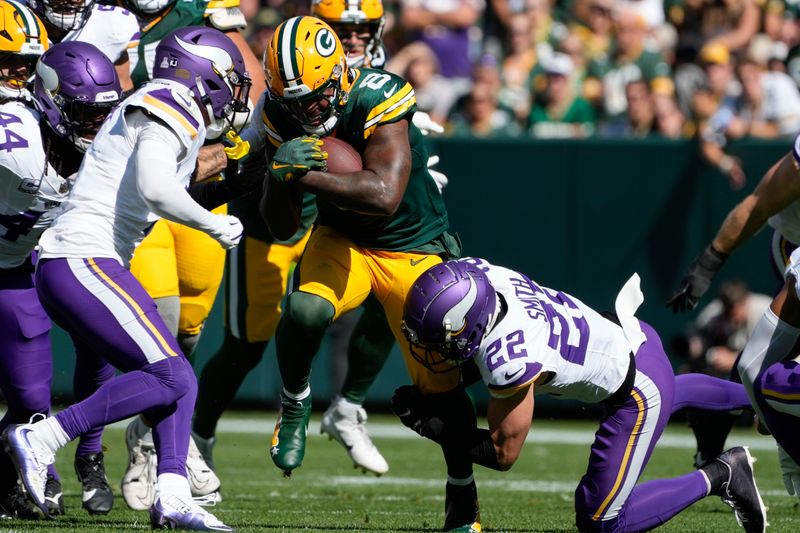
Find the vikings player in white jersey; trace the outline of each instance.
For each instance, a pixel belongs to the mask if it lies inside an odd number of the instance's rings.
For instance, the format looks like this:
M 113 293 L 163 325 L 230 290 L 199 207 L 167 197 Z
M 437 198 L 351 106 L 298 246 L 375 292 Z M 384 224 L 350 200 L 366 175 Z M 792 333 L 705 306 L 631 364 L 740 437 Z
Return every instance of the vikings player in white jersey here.
M 37 413 L 47 413 L 50 407 L 50 386 L 52 374 L 52 357 L 49 337 L 50 321 L 38 301 L 32 279 L 33 266 L 30 255 L 52 209 L 56 209 L 67 192 L 61 190 L 64 184 L 55 173 L 48 173 L 49 180 L 43 181 L 45 160 L 43 153 L 39 114 L 22 102 L 31 100 L 27 82 L 32 78 L 37 60 L 48 48 L 47 32 L 40 20 L 23 4 L 1 0 L 0 5 L 0 20 L 4 31 L 0 33 L 0 129 L 2 133 L 0 155 L 0 318 L 0 388 L 9 407 L 0 421 L 0 431 L 10 424 L 24 422 Z M 17 475 L 8 455 L 0 450 L 0 519 L 36 518 L 37 513 L 28 507 L 17 482 Z M 58 503 L 62 502 L 60 482 L 54 469 L 48 474 L 48 496 Z
M 121 99 L 121 87 L 113 65 L 98 49 L 88 43 L 74 42 L 53 47 L 42 56 L 37 64 L 33 96 L 37 111 L 19 102 L 9 102 L 0 107 L 6 141 L 0 154 L 0 168 L 2 172 L 1 223 L 6 228 L 0 242 L 0 265 L 9 280 L 12 272 L 30 277 L 32 252 L 44 230 L 50 226 L 59 207 L 68 197 L 73 175 L 77 172 L 87 147 L 111 109 Z M 16 386 L 15 391 L 24 391 L 27 399 L 41 395 L 41 401 L 48 405 L 52 359 L 47 334 L 51 324 L 31 287 L 29 297 L 12 298 L 20 307 L 18 317 L 23 333 L 22 337 L 3 335 L 10 346 L 30 345 L 23 350 L 4 350 L 4 353 L 17 353 L 26 361 L 13 364 L 12 356 L 5 360 L 11 364 L 6 375 L 20 377 L 26 373 L 36 373 L 31 378 L 42 382 L 38 388 Z M 113 497 L 103 472 L 102 451 L 98 438 L 98 446 L 94 453 L 77 453 L 75 466 L 85 490 L 92 490 L 92 498 L 84 498 L 84 507 L 91 512 L 108 513 Z M 48 479 L 47 502 L 52 514 L 63 514 L 63 502 L 56 477 Z M 32 349 L 37 343 L 44 343 L 41 349 Z M 32 411 L 46 413 L 48 408 Z M 32 341 L 19 342 L 23 337 Z M 16 416 L 16 423 L 24 421 Z
M 411 286 L 404 308 L 403 329 L 416 357 L 431 368 L 474 362 L 491 394 L 488 409 L 489 430 L 454 431 L 453 405 L 438 405 L 435 396 L 423 396 L 411 386 L 400 387 L 393 398 L 393 407 L 406 425 L 446 447 L 460 447 L 475 463 L 498 470 L 509 470 L 517 459 L 531 426 L 534 406 L 533 394 L 549 394 L 562 398 L 605 404 L 605 412 L 592 445 L 588 469 L 575 491 L 576 524 L 580 531 L 626 532 L 647 530 L 658 526 L 696 501 L 715 493 L 732 506 L 746 531 L 764 533 L 767 513 L 756 486 L 749 451 L 741 446 L 727 451 L 706 467 L 681 477 L 636 484 L 670 416 L 675 377 L 660 340 L 653 328 L 633 316 L 643 299 L 635 275 L 617 296 L 616 313 L 603 316 L 568 294 L 540 286 L 525 275 L 475 258 L 444 262 L 429 269 Z M 466 523 L 459 531 L 477 530 Z M 471 412 L 471 404 L 459 408 Z
M 36 290 L 49 316 L 72 336 L 77 357 L 105 358 L 125 373 L 109 379 L 89 397 L 38 423 L 9 426 L 3 436 L 31 499 L 45 514 L 44 489 L 47 466 L 53 462 L 55 452 L 83 433 L 145 411 L 153 422 L 158 459 L 159 496 L 150 510 L 152 526 L 221 531 L 232 530 L 192 501 L 186 469 L 191 417 L 196 394 L 196 381 L 191 367 L 156 310 L 156 305 L 127 269 L 135 246 L 161 215 L 208 233 L 226 249 L 236 245 L 241 235 L 241 224 L 234 217 L 214 215 L 195 202 L 186 190 L 204 140 L 206 125 L 214 121 L 228 122 L 234 112 L 246 109 L 248 78 L 241 55 L 230 39 L 215 29 L 194 27 L 177 30 L 164 38 L 157 51 L 156 79 L 138 90 L 117 107 L 97 134 L 78 173 L 72 194 L 52 225 L 40 238 L 41 253 L 36 273 Z
M 72 41 L 80 41 L 92 44 L 102 51 L 115 65 L 124 91 L 133 89 L 130 73 L 128 49 L 135 46 L 138 41 L 139 29 L 136 17 L 126 9 L 116 6 L 97 4 L 95 0 L 27 0 L 30 7 L 44 22 L 50 38 L 53 43 Z

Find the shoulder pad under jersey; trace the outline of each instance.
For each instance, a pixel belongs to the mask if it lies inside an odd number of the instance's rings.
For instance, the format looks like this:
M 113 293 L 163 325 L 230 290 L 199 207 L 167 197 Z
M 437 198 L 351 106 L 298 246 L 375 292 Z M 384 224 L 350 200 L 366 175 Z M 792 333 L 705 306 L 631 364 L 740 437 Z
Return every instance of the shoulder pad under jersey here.
M 138 90 L 126 101 L 124 105 L 138 107 L 157 117 L 169 126 L 188 147 L 199 137 L 203 139 L 205 135 L 205 127 L 200 109 L 188 88 L 175 84 L 149 83 Z

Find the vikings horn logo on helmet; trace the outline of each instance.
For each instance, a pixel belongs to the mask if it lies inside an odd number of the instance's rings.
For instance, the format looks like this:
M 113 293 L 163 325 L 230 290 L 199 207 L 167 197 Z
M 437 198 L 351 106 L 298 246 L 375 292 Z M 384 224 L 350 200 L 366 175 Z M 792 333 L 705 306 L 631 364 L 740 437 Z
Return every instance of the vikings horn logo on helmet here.
M 446 340 L 450 340 L 450 336 L 456 336 L 462 333 L 467 325 L 466 315 L 475 303 L 477 298 L 478 292 L 477 286 L 471 275 L 467 271 L 466 276 L 468 277 L 470 285 L 466 295 L 455 305 L 445 313 L 442 324 L 446 333 Z M 459 324 L 457 329 L 454 329 L 454 324 Z

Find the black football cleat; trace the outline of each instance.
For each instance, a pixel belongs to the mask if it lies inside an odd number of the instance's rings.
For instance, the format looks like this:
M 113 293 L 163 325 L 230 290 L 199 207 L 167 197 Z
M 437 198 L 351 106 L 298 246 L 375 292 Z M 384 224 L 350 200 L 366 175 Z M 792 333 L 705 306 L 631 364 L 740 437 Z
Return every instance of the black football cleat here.
M 45 504 L 51 516 L 64 515 L 65 511 L 62 486 L 59 480 L 52 475 L 48 474 L 45 486 Z
M 104 465 L 104 454 L 100 453 L 81 456 L 76 456 L 74 464 L 77 476 L 82 485 L 82 507 L 92 514 L 107 514 L 113 506 L 113 493 L 106 477 Z
M 747 533 L 764 533 L 767 525 L 767 511 L 756 484 L 752 466 L 755 460 L 751 455 L 747 447 L 735 447 L 723 453 L 716 459 L 717 463 L 723 465 L 728 474 L 727 479 L 723 480 L 717 493 L 723 501 L 732 507 L 738 523 L 744 528 Z
M 30 507 L 20 485 L 16 483 L 7 493 L 0 495 L 0 520 L 20 519 L 33 520 L 39 519 L 41 515 L 38 511 Z

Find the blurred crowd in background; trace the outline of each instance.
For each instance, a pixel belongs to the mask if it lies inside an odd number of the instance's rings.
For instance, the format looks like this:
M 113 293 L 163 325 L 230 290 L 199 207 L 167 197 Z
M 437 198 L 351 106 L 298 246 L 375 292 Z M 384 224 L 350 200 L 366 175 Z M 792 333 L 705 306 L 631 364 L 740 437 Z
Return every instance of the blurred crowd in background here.
M 446 127 L 446 134 L 486 137 L 525 136 L 540 138 L 641 138 L 651 136 L 673 139 L 699 138 L 703 155 L 727 175 L 734 189 L 745 183 L 740 161 L 724 153 L 727 141 L 744 137 L 790 138 L 800 131 L 800 2 L 777 0 L 384 0 L 386 15 L 384 40 L 388 61 L 386 68 L 407 78 L 415 88 L 419 108 Z M 249 39 L 259 58 L 275 27 L 289 16 L 309 13 L 309 0 L 241 0 L 241 7 L 249 21 Z

